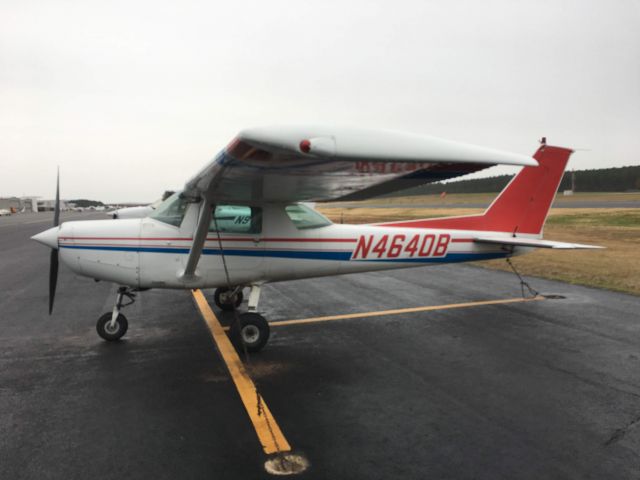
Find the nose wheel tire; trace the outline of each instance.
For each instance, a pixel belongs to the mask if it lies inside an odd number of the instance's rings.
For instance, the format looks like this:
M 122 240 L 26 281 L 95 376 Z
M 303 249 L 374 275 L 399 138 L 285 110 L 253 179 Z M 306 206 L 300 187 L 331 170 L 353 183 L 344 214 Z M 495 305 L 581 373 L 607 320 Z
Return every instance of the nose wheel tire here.
M 245 347 L 248 352 L 259 352 L 266 344 L 270 335 L 270 328 L 268 323 L 264 317 L 256 313 L 245 313 L 240 315 L 238 320 L 233 320 L 231 324 L 230 333 L 230 339 L 241 353 Z
M 222 287 L 215 290 L 214 300 L 217 307 L 224 311 L 231 311 L 235 308 L 239 307 L 243 300 L 243 294 L 240 289 L 234 296 L 231 290 L 225 287 Z
M 128 326 L 128 322 L 125 316 L 121 314 L 118 314 L 115 324 L 111 326 L 112 313 L 106 313 L 100 317 L 97 323 L 96 328 L 97 332 L 102 339 L 109 341 L 117 341 L 127 332 Z

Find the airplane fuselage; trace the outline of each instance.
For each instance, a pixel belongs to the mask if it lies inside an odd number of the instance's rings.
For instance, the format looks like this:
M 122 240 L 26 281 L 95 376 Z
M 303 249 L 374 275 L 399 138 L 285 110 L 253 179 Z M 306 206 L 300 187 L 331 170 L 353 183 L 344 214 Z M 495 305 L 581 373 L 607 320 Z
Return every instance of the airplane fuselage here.
M 210 288 L 228 285 L 223 262 L 222 251 L 232 285 L 251 285 L 279 281 L 350 273 L 499 258 L 523 252 L 528 249 L 506 250 L 497 245 L 475 244 L 473 231 L 390 227 L 378 225 L 354 225 L 330 224 L 313 228 L 298 228 L 287 214 L 284 205 L 264 205 L 261 209 L 261 230 L 255 233 L 229 232 L 209 232 L 195 275 L 189 278 L 183 276 L 198 215 L 199 204 L 189 204 L 180 225 L 174 226 L 153 218 L 67 222 L 62 225 L 58 237 L 58 244 L 61 260 L 75 272 L 84 276 L 139 288 Z

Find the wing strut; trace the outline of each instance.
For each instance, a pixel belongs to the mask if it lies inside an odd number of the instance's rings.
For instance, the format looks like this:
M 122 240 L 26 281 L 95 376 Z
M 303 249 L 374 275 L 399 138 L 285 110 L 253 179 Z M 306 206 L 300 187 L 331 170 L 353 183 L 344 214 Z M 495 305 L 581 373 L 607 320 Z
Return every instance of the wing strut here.
M 198 222 L 194 233 L 193 240 L 186 266 L 182 277 L 186 279 L 190 279 L 194 277 L 196 268 L 202 252 L 211 220 L 212 204 L 205 198 L 201 198 L 202 205 L 199 213 Z

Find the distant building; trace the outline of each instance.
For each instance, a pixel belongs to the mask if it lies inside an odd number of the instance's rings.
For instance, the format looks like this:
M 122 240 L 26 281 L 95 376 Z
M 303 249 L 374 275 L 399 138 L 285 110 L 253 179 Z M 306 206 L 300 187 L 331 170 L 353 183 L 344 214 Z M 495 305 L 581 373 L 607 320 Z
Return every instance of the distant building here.
M 5 209 L 9 210 L 13 209 L 18 212 L 32 212 L 37 211 L 37 197 L 8 197 L 4 198 L 0 198 L 0 209 Z
M 6 198 L 0 198 L 0 209 L 5 210 L 11 210 L 13 209 L 17 211 L 21 210 L 20 199 L 16 197 L 10 197 Z
M 55 208 L 55 200 L 37 200 L 37 211 L 53 211 Z M 70 209 L 67 204 L 64 200 L 60 200 L 60 210 L 63 211 Z
M 37 212 L 37 202 L 39 197 L 21 197 L 21 204 L 22 206 L 21 211 L 23 210 L 26 212 Z

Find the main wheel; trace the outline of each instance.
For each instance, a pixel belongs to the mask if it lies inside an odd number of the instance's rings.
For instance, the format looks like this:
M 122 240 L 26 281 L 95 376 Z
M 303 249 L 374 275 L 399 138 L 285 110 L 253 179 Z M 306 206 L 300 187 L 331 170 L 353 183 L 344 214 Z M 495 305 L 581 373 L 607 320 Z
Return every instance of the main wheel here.
M 232 295 L 230 289 L 225 287 L 222 287 L 215 290 L 214 299 L 216 305 L 221 309 L 225 311 L 231 311 L 235 308 L 239 307 L 243 300 L 243 294 L 241 289 L 234 295 Z
M 256 313 L 245 313 L 240 315 L 238 320 L 233 320 L 231 324 L 230 337 L 232 341 L 241 352 L 243 348 L 243 343 L 248 352 L 256 352 L 261 350 L 266 344 L 270 335 L 270 328 L 268 322 L 260 315 Z
M 128 326 L 128 322 L 125 316 L 121 314 L 118 314 L 115 324 L 111 326 L 112 313 L 106 313 L 100 317 L 97 323 L 96 328 L 97 332 L 102 339 L 109 341 L 117 341 L 127 332 Z

